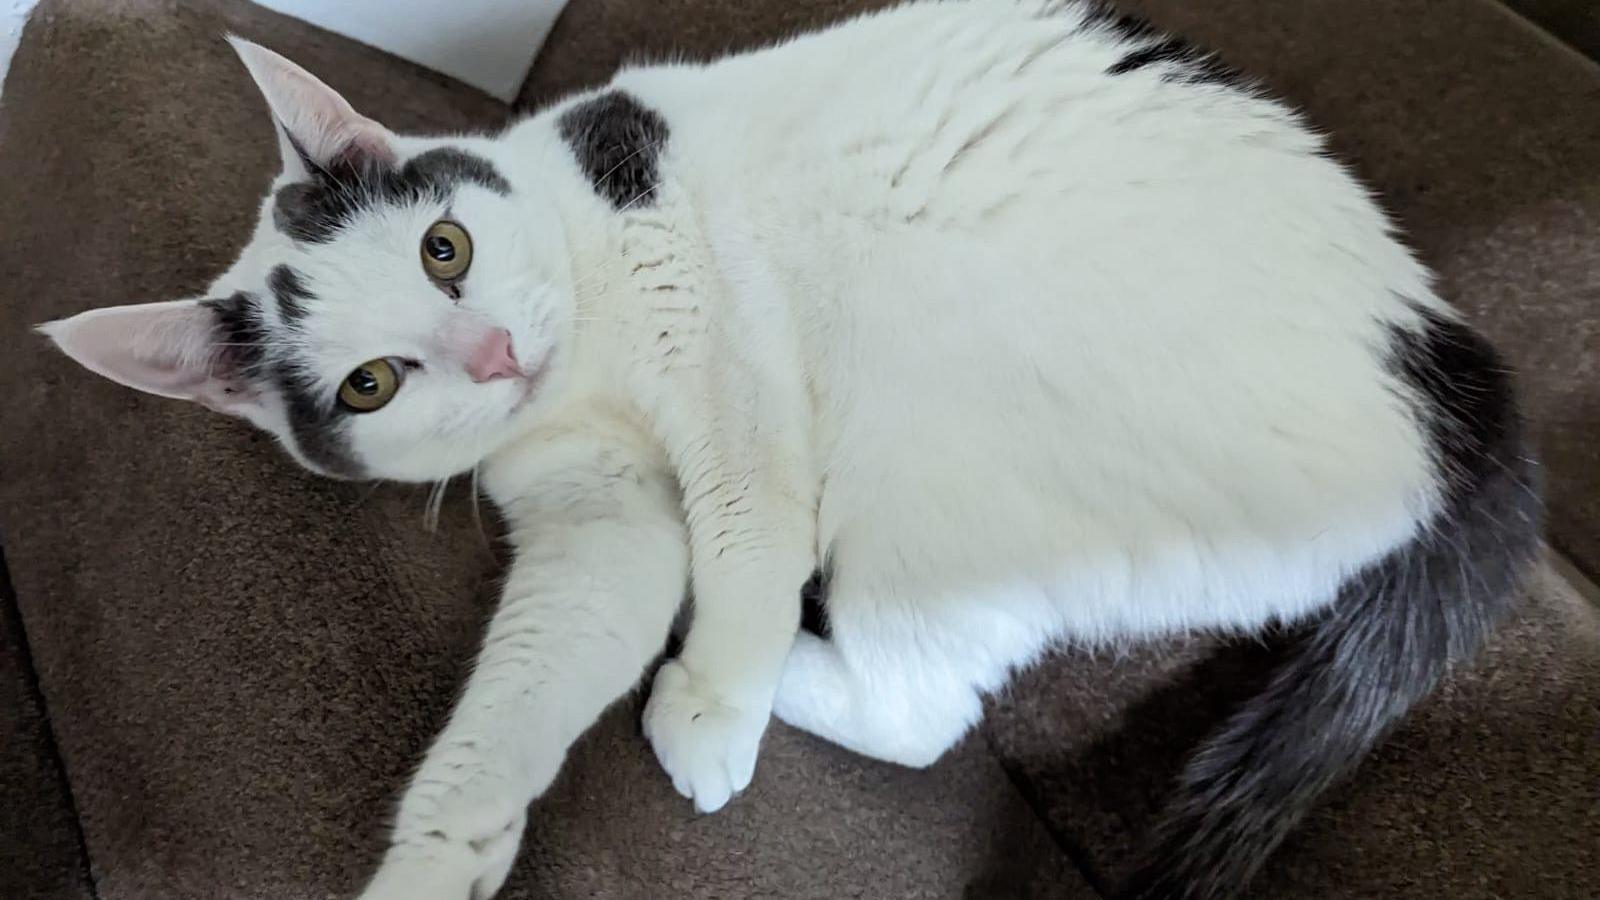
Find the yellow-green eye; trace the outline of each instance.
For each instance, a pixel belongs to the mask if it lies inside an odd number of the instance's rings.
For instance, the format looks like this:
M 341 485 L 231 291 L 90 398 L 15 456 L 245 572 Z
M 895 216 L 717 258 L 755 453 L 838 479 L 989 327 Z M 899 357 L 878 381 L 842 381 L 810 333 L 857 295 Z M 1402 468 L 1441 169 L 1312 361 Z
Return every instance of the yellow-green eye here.
M 376 359 L 363 364 L 351 372 L 341 385 L 338 394 L 340 402 L 347 408 L 356 412 L 369 412 L 377 410 L 388 404 L 397 392 L 401 381 L 401 377 L 394 364 L 386 359 Z
M 438 282 L 453 282 L 464 276 L 471 264 L 472 246 L 470 237 L 462 227 L 448 220 L 442 220 L 433 224 L 428 230 L 421 244 L 421 261 L 428 276 Z

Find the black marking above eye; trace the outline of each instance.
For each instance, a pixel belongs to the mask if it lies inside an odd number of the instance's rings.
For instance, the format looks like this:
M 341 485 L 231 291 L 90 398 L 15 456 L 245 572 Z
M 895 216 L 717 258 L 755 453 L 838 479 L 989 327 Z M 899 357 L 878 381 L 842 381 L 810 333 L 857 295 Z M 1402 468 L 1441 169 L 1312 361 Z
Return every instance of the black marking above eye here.
M 385 205 L 401 205 L 428 200 L 447 200 L 463 184 L 473 184 L 503 196 L 511 194 L 511 185 L 488 160 L 454 147 L 442 147 L 424 152 L 397 167 L 388 165 L 338 163 L 328 168 L 314 168 L 310 179 L 285 185 L 274 195 L 273 218 L 276 228 L 297 242 L 307 243 L 328 243 L 363 210 Z
M 306 288 L 304 280 L 298 271 L 288 265 L 280 264 L 272 269 L 268 277 L 268 286 L 276 301 L 281 318 L 286 324 L 297 325 L 308 315 L 307 302 L 314 299 L 314 295 Z

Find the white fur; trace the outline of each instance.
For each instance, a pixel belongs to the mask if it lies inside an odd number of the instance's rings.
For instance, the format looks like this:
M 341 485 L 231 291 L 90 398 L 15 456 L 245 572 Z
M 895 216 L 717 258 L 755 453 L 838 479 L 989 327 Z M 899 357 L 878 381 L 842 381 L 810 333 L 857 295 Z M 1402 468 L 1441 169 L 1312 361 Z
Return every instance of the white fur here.
M 419 273 L 415 242 L 442 208 L 388 210 L 323 246 L 294 246 L 265 223 L 219 291 L 260 284 L 266 266 L 290 258 L 323 293 L 362 299 L 314 309 L 308 332 L 329 390 L 357 363 L 385 355 L 425 361 L 389 407 L 353 422 L 352 442 L 375 475 L 425 481 L 482 464 L 485 488 L 511 521 L 518 557 L 467 692 L 403 798 L 393 846 L 366 898 L 489 896 L 506 873 L 528 802 L 550 783 L 570 742 L 639 677 L 691 583 L 694 618 L 681 656 L 659 671 L 644 726 L 675 786 L 709 812 L 748 784 L 769 714 L 869 755 L 916 766 L 932 762 L 979 718 L 981 697 L 1055 641 L 1101 642 L 1190 629 L 1251 629 L 1318 610 L 1346 576 L 1411 537 L 1438 501 L 1423 437 L 1384 362 L 1390 326 L 1415 327 L 1414 303 L 1448 314 L 1370 199 L 1284 107 L 1222 87 L 1164 81 L 1160 65 L 1113 78 L 1103 72 L 1127 51 L 1110 30 L 1078 30 L 1079 10 L 1030 1 L 911 4 L 768 49 L 715 62 L 630 68 L 613 81 L 668 122 L 659 184 L 619 214 L 593 192 L 556 129 L 561 105 L 491 140 L 382 138 L 400 160 L 433 146 L 463 146 L 493 161 L 515 189 L 508 199 L 468 186 L 450 207 L 478 246 L 466 299 L 452 307 Z M 508 383 L 471 384 L 445 336 L 465 320 L 510 328 L 522 363 L 547 371 L 529 403 Z M 830 571 L 831 641 L 795 636 L 800 585 L 819 566 Z

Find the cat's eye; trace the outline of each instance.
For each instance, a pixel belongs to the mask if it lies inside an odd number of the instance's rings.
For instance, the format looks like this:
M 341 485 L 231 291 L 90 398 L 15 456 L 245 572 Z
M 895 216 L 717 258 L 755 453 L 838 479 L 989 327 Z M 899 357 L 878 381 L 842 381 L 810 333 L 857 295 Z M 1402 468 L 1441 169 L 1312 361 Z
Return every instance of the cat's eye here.
M 343 406 L 354 412 L 373 412 L 387 405 L 397 392 L 402 379 L 401 373 L 395 363 L 387 359 L 376 359 L 361 365 L 351 372 L 340 385 L 338 399 Z
M 472 245 L 470 237 L 460 225 L 448 220 L 440 220 L 432 225 L 424 236 L 421 246 L 421 262 L 428 276 L 437 282 L 446 283 L 457 281 L 465 275 L 471 263 Z

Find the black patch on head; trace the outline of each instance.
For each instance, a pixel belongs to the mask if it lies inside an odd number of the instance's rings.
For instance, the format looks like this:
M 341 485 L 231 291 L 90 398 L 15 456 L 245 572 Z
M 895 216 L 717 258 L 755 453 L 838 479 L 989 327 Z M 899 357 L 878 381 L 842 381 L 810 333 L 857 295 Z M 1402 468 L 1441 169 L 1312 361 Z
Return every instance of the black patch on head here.
M 1537 554 L 1543 509 L 1536 466 L 1526 446 L 1509 374 L 1492 347 L 1478 333 L 1451 317 L 1418 307 L 1421 329 L 1391 329 L 1388 364 L 1428 441 L 1444 502 L 1414 536 L 1345 581 L 1331 606 L 1299 631 L 1264 687 L 1244 702 L 1192 755 L 1131 879 L 1114 896 L 1120 900 L 1232 897 L 1329 787 L 1351 772 L 1414 703 L 1429 694 L 1450 664 L 1470 660 L 1516 600 L 1519 584 Z
M 273 216 L 275 227 L 298 242 L 326 243 L 362 211 L 384 205 L 407 205 L 427 199 L 448 199 L 461 184 L 473 183 L 505 196 L 510 193 L 510 185 L 487 160 L 456 148 L 437 148 L 414 157 L 398 168 L 364 159 L 356 162 L 340 161 L 328 167 L 313 168 L 312 179 L 283 186 L 274 197 Z
M 1245 80 L 1238 71 L 1223 63 L 1213 54 L 1203 50 L 1180 38 L 1170 37 L 1132 49 L 1106 70 L 1107 75 L 1118 76 L 1160 64 L 1172 64 L 1176 69 L 1163 77 L 1168 80 L 1190 83 L 1210 83 L 1243 87 Z
M 623 91 L 613 90 L 577 104 L 560 116 L 558 127 L 595 191 L 616 209 L 654 202 L 648 195 L 658 182 L 658 157 L 669 135 L 665 119 Z
M 287 265 L 280 264 L 271 271 L 268 278 L 268 286 L 276 301 L 281 320 L 290 326 L 298 325 L 309 312 L 307 303 L 315 297 L 305 286 L 304 281 L 296 270 Z
M 407 161 L 391 189 L 395 198 L 402 201 L 418 199 L 425 196 L 448 196 L 461 183 L 472 183 L 506 197 L 511 193 L 510 185 L 488 160 L 455 148 L 438 148 L 423 153 Z
M 260 377 L 266 343 L 266 332 L 257 298 L 248 292 L 239 291 L 226 298 L 201 300 L 201 305 L 211 310 L 216 316 L 219 341 L 222 351 L 218 358 L 222 366 L 229 372 L 247 379 Z
M 364 474 L 362 467 L 350 458 L 346 434 L 346 414 L 334 404 L 319 403 L 316 384 L 285 359 L 267 352 L 270 335 L 257 295 L 241 291 L 226 298 L 205 300 L 201 303 L 216 315 L 219 336 L 223 349 L 221 364 L 244 380 L 268 383 L 277 388 L 285 402 L 288 421 L 296 444 L 307 459 L 330 474 L 350 478 L 359 478 Z M 286 266 L 279 266 L 269 280 L 276 292 L 279 271 L 293 273 Z

